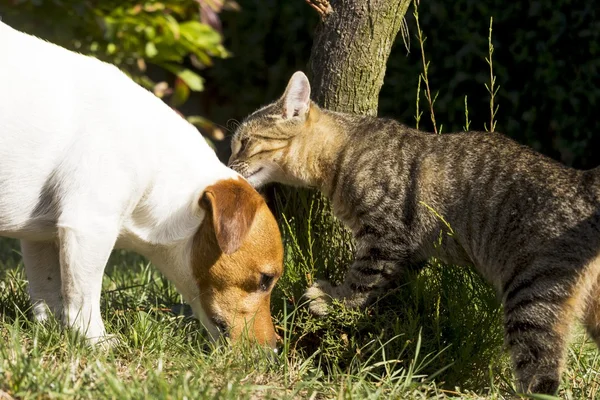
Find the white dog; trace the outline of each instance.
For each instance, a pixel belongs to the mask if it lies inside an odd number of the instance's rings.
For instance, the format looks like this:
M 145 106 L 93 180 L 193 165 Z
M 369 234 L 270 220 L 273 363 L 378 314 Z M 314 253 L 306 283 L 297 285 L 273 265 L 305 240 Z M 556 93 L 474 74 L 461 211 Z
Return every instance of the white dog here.
M 276 337 L 269 311 L 270 292 L 282 269 L 282 246 L 276 222 L 260 196 L 236 173 L 224 166 L 196 129 L 148 91 L 137 85 L 115 67 L 90 57 L 80 55 L 16 30 L 0 22 L 0 235 L 20 239 L 35 319 L 46 320 L 48 308 L 94 343 L 106 336 L 99 305 L 103 270 L 114 246 L 133 250 L 147 257 L 173 282 L 214 338 L 225 331 L 235 339 L 252 322 L 250 330 L 261 343 L 274 345 Z

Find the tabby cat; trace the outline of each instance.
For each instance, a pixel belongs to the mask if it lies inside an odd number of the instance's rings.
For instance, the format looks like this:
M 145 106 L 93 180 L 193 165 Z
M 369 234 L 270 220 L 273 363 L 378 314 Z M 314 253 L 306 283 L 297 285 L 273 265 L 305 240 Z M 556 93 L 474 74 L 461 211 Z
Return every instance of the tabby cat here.
M 390 119 L 337 113 L 320 108 L 310 100 L 310 85 L 304 73 L 296 72 L 292 77 L 282 98 L 250 115 L 239 127 L 233 138 L 230 166 L 242 174 L 256 187 L 272 182 L 317 188 L 331 200 L 335 214 L 352 230 L 356 243 L 355 259 L 340 287 L 319 281 L 307 291 L 311 312 L 320 315 L 326 314 L 331 298 L 339 299 L 351 307 L 364 307 L 402 276 L 403 271 L 433 256 L 454 264 L 475 266 L 497 289 L 503 301 L 506 344 L 510 350 L 520 391 L 554 393 L 558 390 L 570 326 L 580 317 L 593 339 L 600 345 L 600 169 L 581 171 L 566 167 L 529 149 L 498 133 L 452 133 L 439 135 L 417 131 Z M 440 232 L 450 230 L 452 234 L 439 241 Z

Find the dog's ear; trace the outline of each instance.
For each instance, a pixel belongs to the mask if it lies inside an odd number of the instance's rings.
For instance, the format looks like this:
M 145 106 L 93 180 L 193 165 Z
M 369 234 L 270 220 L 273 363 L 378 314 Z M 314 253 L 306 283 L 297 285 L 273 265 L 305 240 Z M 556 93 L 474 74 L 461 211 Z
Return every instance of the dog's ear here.
M 212 217 L 212 222 L 218 244 L 222 252 L 226 254 L 232 254 L 240 248 L 250 229 L 262 200 L 260 196 L 247 182 L 242 180 L 229 179 L 220 181 L 206 188 L 200 199 L 199 204 L 207 213 L 207 217 Z

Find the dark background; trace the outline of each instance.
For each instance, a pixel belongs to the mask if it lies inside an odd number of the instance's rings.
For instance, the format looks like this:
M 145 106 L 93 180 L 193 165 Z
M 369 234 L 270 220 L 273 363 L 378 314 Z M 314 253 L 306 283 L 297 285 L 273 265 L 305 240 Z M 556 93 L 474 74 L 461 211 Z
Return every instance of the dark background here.
M 469 118 L 472 130 L 482 130 L 490 117 L 489 96 L 484 85 L 490 78 L 487 64 L 489 23 L 493 16 L 494 71 L 499 87 L 496 102 L 499 106 L 496 131 L 501 132 L 555 159 L 578 168 L 590 168 L 600 165 L 599 147 L 600 141 L 598 116 L 600 103 L 599 54 L 600 24 L 596 2 L 579 1 L 543 1 L 521 2 L 459 0 L 455 1 L 427 0 L 421 2 L 419 16 L 421 27 L 427 37 L 425 44 L 426 57 L 430 60 L 429 77 L 431 90 L 440 93 L 434 107 L 438 124 L 443 124 L 443 132 L 462 130 L 465 124 L 464 97 L 468 97 Z M 312 32 L 318 20 L 316 13 L 301 0 L 280 1 L 272 0 L 240 0 L 241 11 L 221 13 L 226 47 L 233 53 L 233 58 L 215 61 L 215 65 L 206 71 L 206 89 L 200 96 L 202 113 L 222 125 L 232 127 L 230 119 L 240 120 L 259 106 L 272 101 L 281 95 L 291 74 L 298 69 L 306 71 L 312 42 Z M 379 115 L 393 117 L 411 126 L 415 125 L 417 79 L 422 70 L 419 45 L 411 6 L 407 15 L 411 40 L 409 54 L 399 34 L 391 55 L 380 99 Z M 420 108 L 425 111 L 421 119 L 421 129 L 432 130 L 426 100 L 422 95 Z M 219 151 L 225 160 L 228 152 L 226 144 L 220 144 Z

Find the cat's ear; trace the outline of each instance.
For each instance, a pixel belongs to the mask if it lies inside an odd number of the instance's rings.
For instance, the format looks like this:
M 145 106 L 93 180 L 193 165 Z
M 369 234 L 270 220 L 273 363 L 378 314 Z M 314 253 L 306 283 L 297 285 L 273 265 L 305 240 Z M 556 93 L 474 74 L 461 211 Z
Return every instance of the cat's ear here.
M 283 96 L 283 114 L 284 118 L 302 117 L 303 119 L 307 114 L 310 107 L 310 84 L 308 79 L 304 73 L 300 71 L 296 71 L 291 77 Z

